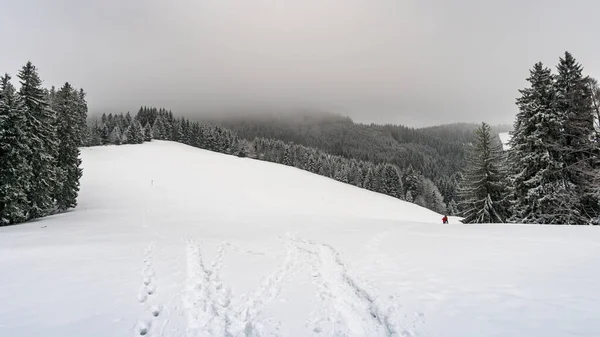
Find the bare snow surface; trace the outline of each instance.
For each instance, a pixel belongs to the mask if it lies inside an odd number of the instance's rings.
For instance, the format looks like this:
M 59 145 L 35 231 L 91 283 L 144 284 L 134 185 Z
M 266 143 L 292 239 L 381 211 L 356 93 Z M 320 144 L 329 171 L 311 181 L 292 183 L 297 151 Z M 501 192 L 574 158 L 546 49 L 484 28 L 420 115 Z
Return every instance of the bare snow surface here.
M 509 141 L 510 143 L 511 136 L 509 132 L 501 132 L 503 133 L 499 133 L 499 137 L 502 144 L 503 150 L 509 150 L 510 148 Z
M 0 229 L 0 336 L 116 337 L 121 336 L 411 336 L 468 337 L 497 336 L 513 337 L 598 336 L 600 329 L 600 228 L 586 227 L 441 224 L 441 216 L 420 207 L 285 166 L 208 152 L 174 143 L 154 141 L 148 144 L 85 148 L 82 152 L 84 171 L 79 207 L 71 212 L 27 224 Z

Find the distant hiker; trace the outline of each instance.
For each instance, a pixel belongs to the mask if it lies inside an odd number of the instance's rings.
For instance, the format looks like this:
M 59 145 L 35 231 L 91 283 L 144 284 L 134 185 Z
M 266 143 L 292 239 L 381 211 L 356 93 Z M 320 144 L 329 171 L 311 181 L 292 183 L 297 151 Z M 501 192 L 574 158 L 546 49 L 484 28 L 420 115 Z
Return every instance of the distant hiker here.
M 442 218 L 443 224 L 448 224 L 448 217 L 446 215 Z

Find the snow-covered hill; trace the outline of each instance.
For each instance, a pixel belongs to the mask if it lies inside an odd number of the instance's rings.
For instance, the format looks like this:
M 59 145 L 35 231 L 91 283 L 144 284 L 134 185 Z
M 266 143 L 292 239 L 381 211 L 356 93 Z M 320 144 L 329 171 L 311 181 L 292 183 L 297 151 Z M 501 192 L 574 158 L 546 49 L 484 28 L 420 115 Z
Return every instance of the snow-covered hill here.
M 82 152 L 84 171 L 79 207 L 70 212 L 31 223 L 0 229 L 0 336 L 276 336 L 437 336 L 444 337 L 519 336 L 596 336 L 600 328 L 600 230 L 590 227 L 440 224 L 440 215 L 417 206 L 285 166 L 208 152 L 174 143 L 155 141 L 141 145 L 86 148 Z
M 504 150 L 508 150 L 510 148 L 509 143 L 511 137 L 509 132 L 502 132 L 504 133 L 499 133 L 500 141 L 501 139 L 502 145 Z

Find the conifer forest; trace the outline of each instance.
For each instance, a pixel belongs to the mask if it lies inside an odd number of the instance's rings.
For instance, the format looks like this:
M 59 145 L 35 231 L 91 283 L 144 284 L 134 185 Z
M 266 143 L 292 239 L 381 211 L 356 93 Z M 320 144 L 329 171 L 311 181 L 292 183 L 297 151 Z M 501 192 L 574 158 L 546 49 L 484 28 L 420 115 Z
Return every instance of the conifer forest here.
M 59 88 L 44 88 L 36 67 L 29 61 L 16 75 L 19 86 L 13 85 L 13 78 L 6 73 L 0 81 L 0 225 L 15 224 L 76 208 L 82 170 L 78 149 L 83 146 L 138 144 L 154 140 L 174 141 L 211 151 L 291 166 L 346 183 L 423 206 L 438 213 L 462 217 L 462 223 L 499 223 L 600 225 L 600 89 L 598 82 L 584 73 L 584 69 L 568 51 L 559 59 L 554 71 L 542 63 L 536 63 L 529 71 L 528 86 L 517 91 L 515 124 L 508 129 L 486 124 L 455 124 L 416 129 L 402 126 L 354 123 L 350 118 L 332 114 L 248 117 L 214 119 L 176 116 L 169 109 L 142 106 L 136 113 L 107 113 L 89 117 L 85 92 L 66 82 Z M 510 140 L 504 148 L 497 133 L 510 131 Z

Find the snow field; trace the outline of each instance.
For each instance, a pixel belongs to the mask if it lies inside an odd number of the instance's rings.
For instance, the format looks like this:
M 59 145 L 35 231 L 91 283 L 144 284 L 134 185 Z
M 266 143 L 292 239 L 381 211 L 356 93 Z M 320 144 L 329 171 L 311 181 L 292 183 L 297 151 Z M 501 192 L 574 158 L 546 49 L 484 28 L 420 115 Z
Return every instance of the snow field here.
M 89 148 L 82 151 L 84 171 L 79 207 L 74 211 L 19 226 L 0 228 L 0 307 L 0 336 L 411 336 L 477 337 L 482 336 L 595 336 L 600 329 L 600 285 L 600 233 L 593 227 L 502 225 L 463 225 L 451 220 L 450 225 L 441 225 L 440 215 L 417 206 L 285 166 L 217 154 L 173 143 L 156 141 L 142 145 Z

